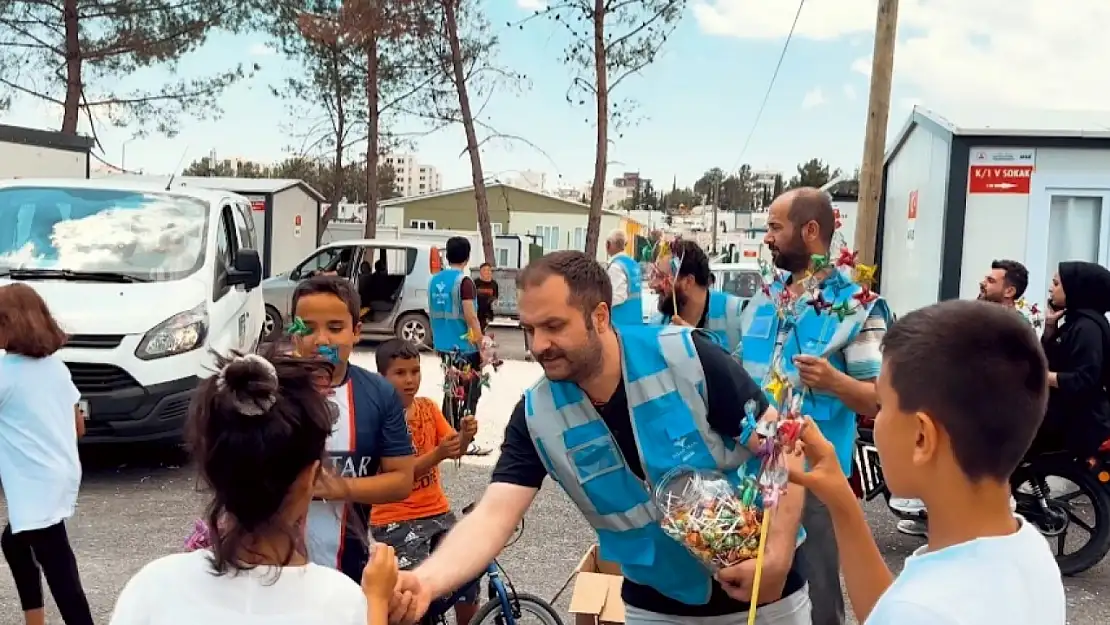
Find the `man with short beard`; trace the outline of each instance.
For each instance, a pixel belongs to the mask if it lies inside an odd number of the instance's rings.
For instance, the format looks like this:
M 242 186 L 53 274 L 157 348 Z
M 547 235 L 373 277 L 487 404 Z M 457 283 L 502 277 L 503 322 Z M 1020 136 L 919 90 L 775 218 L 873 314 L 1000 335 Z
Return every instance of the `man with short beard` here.
M 740 347 L 740 319 L 744 306 L 744 300 L 724 291 L 710 289 L 712 275 L 707 255 L 695 241 L 680 240 L 656 258 L 649 285 L 658 296 L 658 314 L 652 318 L 652 323 L 658 325 L 672 324 L 702 329 L 707 336 L 731 353 Z
M 651 493 L 669 471 L 681 465 L 718 469 L 736 483 L 739 469 L 753 457 L 752 449 L 763 442 L 756 431 L 758 419 L 776 417 L 759 387 L 726 352 L 685 326 L 613 326 L 610 318 L 611 284 L 602 265 L 581 252 L 560 250 L 529 264 L 518 277 L 520 325 L 531 338 L 531 349 L 546 375 L 528 389 L 512 414 L 491 483 L 474 510 L 457 524 L 425 563 L 399 576 L 392 621 L 410 622 L 422 616 L 432 598 L 442 596 L 476 578 L 503 547 L 549 474 L 565 491 L 597 533 L 601 557 L 619 564 L 625 577 L 622 588 L 626 625 L 745 623 L 756 569 L 754 559 L 712 573 L 680 543 L 664 534 Z M 755 622 L 761 625 L 811 625 L 808 592 L 794 559 L 803 492 L 793 487 L 781 498 L 770 526 Z
M 770 206 L 764 243 L 770 250 L 775 267 L 787 273 L 785 287 L 793 297 L 796 314 L 784 319 L 780 314 L 781 281 L 755 297 L 742 315 L 742 348 L 739 352 L 744 367 L 754 379 L 768 381 L 774 362 L 798 389 L 807 388 L 801 410 L 813 418 L 826 438 L 833 443 L 842 469 L 850 475 L 856 435 L 857 413 L 872 417 L 879 411 L 875 385 L 882 359 L 879 348 L 891 315 L 882 298 L 863 303 L 855 298 L 863 288 L 831 264 L 812 273 L 814 256 L 829 256 L 836 222 L 829 195 L 817 189 L 805 188 L 782 193 Z M 807 539 L 799 548 L 810 585 L 814 625 L 839 625 L 845 622 L 843 597 L 840 588 L 837 544 L 828 510 L 822 502 L 807 494 L 803 519 Z M 818 291 L 829 310 L 820 311 L 811 301 L 813 291 Z M 842 316 L 830 311 L 833 305 L 852 308 L 852 312 Z
M 978 299 L 1001 304 L 1011 308 L 1015 308 L 1015 303 L 1022 298 L 1027 287 L 1029 278 L 1027 269 L 1022 263 L 1011 260 L 994 260 L 991 265 L 991 270 L 980 283 L 980 291 Z

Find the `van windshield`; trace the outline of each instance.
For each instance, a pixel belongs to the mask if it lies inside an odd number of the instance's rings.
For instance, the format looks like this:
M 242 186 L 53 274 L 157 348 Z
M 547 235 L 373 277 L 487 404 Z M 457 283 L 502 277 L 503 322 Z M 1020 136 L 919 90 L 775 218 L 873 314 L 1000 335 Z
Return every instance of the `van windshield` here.
M 201 200 L 167 194 L 120 190 L 59 187 L 0 187 L 0 274 L 17 270 L 85 273 L 107 273 L 133 277 L 138 281 L 166 281 L 180 279 L 198 270 L 203 265 L 209 205 Z

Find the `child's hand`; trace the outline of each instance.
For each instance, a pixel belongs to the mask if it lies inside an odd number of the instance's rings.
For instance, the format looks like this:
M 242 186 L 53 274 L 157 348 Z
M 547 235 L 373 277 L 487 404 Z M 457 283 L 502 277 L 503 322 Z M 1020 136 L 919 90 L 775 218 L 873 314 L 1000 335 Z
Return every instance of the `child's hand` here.
M 466 437 L 468 440 L 472 440 L 477 433 L 478 429 L 477 421 L 475 415 L 465 415 L 460 421 L 460 433 L 462 437 Z
M 462 447 L 459 433 L 455 433 L 443 439 L 439 444 L 437 450 L 442 458 L 457 458 L 461 457 Z
M 398 576 L 398 568 L 393 548 L 385 543 L 374 543 L 371 548 L 370 558 L 362 574 L 361 585 L 368 602 L 379 602 L 388 605 L 393 595 Z
M 822 501 L 827 504 L 842 494 L 842 490 L 850 488 L 838 460 L 835 448 L 823 435 L 812 418 L 807 417 L 794 453 L 799 456 L 803 454 L 809 466 L 807 471 L 804 463 L 799 462 L 800 458 L 788 459 L 789 477 L 790 481 L 810 491 Z

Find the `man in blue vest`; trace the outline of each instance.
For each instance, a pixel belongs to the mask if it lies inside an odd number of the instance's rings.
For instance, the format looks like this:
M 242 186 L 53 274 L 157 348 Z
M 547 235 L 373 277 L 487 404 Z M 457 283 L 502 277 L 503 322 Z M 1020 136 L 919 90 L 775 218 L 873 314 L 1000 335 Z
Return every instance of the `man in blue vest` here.
M 703 329 L 707 336 L 730 352 L 735 352 L 740 347 L 740 317 L 745 304 L 742 299 L 723 291 L 709 289 L 712 276 L 707 255 L 695 241 L 681 240 L 670 247 L 669 252 L 658 255 L 653 270 L 650 286 L 658 295 L 658 313 L 651 321 L 656 324 L 674 324 Z
M 451 364 L 458 366 L 465 363 L 476 369 L 481 367 L 479 347 L 483 336 L 476 306 L 477 290 L 468 270 L 471 248 L 469 240 L 463 237 L 450 237 L 446 243 L 445 252 L 448 268 L 439 271 L 428 283 L 429 309 L 434 348 L 442 359 L 462 361 Z M 481 391 L 481 382 L 475 381 L 464 386 L 462 399 L 444 396 L 442 411 L 457 429 L 459 420 L 464 414 L 475 414 Z M 472 449 L 467 452 L 476 455 L 484 450 Z
M 578 251 L 559 251 L 531 263 L 518 277 L 520 324 L 532 338 L 531 349 L 546 374 L 527 391 L 512 413 L 491 482 L 476 508 L 453 529 L 427 561 L 399 579 L 391 618 L 405 622 L 421 617 L 433 597 L 442 596 L 476 578 L 503 547 L 549 474 L 568 495 L 597 533 L 601 557 L 620 565 L 625 578 L 622 589 L 627 625 L 691 622 L 744 623 L 756 568 L 752 560 L 721 570 L 714 576 L 678 542 L 668 537 L 659 526 L 660 514 L 650 495 L 664 473 L 679 465 L 719 470 L 735 478 L 736 469 L 753 457 L 747 446 L 759 444 L 755 420 L 775 416 L 761 390 L 728 353 L 686 327 L 613 326 L 610 319 L 611 285 L 601 264 Z M 762 625 L 810 625 L 809 593 L 793 559 L 804 493 L 791 488 L 778 505 L 768 539 L 756 622 Z
M 775 303 L 782 285 L 754 297 L 742 315 L 742 346 L 738 353 L 746 370 L 755 380 L 767 380 L 772 362 L 780 361 L 782 370 L 798 388 L 809 387 L 801 412 L 814 418 L 826 438 L 833 443 L 844 471 L 850 474 L 856 434 L 856 414 L 874 416 L 879 408 L 874 383 L 881 365 L 880 345 L 891 313 L 882 299 L 859 298 L 863 289 L 844 272 L 831 265 L 810 276 L 813 256 L 829 254 L 836 222 L 829 195 L 817 189 L 805 188 L 786 192 L 770 206 L 764 243 L 770 250 L 775 267 L 788 274 L 785 286 L 798 298 L 796 318 L 782 319 Z M 839 625 L 844 623 L 844 606 L 839 579 L 839 560 L 829 512 L 819 500 L 808 495 L 802 521 L 808 537 L 798 549 L 806 566 L 815 625 Z M 806 286 L 816 285 L 827 305 L 853 309 L 843 316 L 810 305 Z
M 639 325 L 643 323 L 643 315 L 641 295 L 642 279 L 639 263 L 624 252 L 627 242 L 625 233 L 621 230 L 614 230 L 606 240 L 606 251 L 610 258 L 607 270 L 612 286 L 613 300 L 611 318 L 615 325 Z

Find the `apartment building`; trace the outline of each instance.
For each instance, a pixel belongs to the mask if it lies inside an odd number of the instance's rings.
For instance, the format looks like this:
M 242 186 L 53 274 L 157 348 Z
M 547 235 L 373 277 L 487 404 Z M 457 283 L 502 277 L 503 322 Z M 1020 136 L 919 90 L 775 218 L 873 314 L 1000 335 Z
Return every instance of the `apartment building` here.
M 414 155 L 400 154 L 392 154 L 383 156 L 383 162 L 393 168 L 395 175 L 395 184 L 402 197 L 418 196 L 441 191 L 442 187 L 441 175 L 434 166 L 418 163 Z

